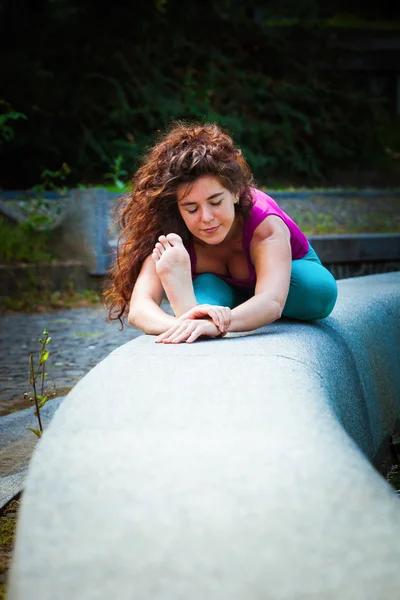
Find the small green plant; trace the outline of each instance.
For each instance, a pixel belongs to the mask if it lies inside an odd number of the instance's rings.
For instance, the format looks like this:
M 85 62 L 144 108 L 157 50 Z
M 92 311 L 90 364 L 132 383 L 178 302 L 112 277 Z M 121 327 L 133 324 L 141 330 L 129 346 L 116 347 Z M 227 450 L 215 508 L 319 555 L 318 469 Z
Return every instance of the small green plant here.
M 32 386 L 33 396 L 29 399 L 35 403 L 35 408 L 34 413 L 37 418 L 39 429 L 27 428 L 38 437 L 42 437 L 43 429 L 40 413 L 40 411 L 49 399 L 55 395 L 55 384 L 53 383 L 51 387 L 46 389 L 45 386 L 45 379 L 47 375 L 45 370 L 47 361 L 49 357 L 49 351 L 48 346 L 51 340 L 49 333 L 46 328 L 43 332 L 43 337 L 38 340 L 41 346 L 39 357 L 39 361 L 36 367 L 35 366 L 32 353 L 29 357 L 30 381 L 30 385 Z M 40 386 L 40 394 L 37 392 Z
M 14 131 L 8 122 L 22 119 L 27 119 L 26 115 L 20 112 L 13 110 L 9 103 L 3 100 L 0 100 L 0 146 L 5 142 L 11 141 L 14 136 Z
M 69 189 L 65 186 L 60 186 L 58 181 L 64 181 L 69 174 L 70 174 L 71 170 L 67 163 L 64 162 L 59 169 L 54 171 L 47 169 L 43 170 L 41 174 L 41 183 L 33 187 L 31 191 L 38 191 L 43 194 L 46 191 L 56 191 L 65 194 Z
M 110 179 L 113 183 L 118 189 L 123 189 L 125 186 L 124 182 L 121 179 L 122 176 L 126 176 L 128 174 L 126 170 L 122 168 L 123 160 L 122 154 L 113 159 L 114 160 L 111 166 L 111 171 L 103 176 L 106 179 Z
M 34 231 L 43 230 L 49 230 L 59 217 L 61 212 L 61 207 L 59 203 L 55 204 L 51 201 L 45 198 L 45 193 L 49 191 L 57 192 L 60 196 L 65 196 L 68 190 L 66 186 L 60 184 L 60 182 L 64 182 L 70 172 L 68 164 L 64 162 L 59 169 L 54 171 L 47 169 L 43 170 L 41 174 L 41 182 L 30 189 L 30 197 L 28 201 L 21 199 L 20 206 L 25 214 L 26 218 L 26 222 Z

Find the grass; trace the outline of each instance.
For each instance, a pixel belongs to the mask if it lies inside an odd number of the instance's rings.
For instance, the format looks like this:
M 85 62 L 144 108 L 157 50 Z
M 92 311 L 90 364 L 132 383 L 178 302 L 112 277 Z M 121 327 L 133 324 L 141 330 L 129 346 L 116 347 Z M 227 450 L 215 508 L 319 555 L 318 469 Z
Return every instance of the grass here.
M 79 293 L 72 289 L 68 289 L 63 291 L 52 291 L 32 289 L 32 290 L 20 292 L 16 297 L 4 297 L 0 299 L 0 314 L 12 312 L 51 312 L 66 309 L 92 307 L 101 304 L 100 293 L 89 289 Z
M 18 494 L 18 496 L 10 501 L 2 510 L 0 513 L 0 600 L 5 600 L 6 596 L 6 589 L 7 585 L 6 580 L 7 574 L 11 565 L 11 561 L 18 513 L 20 505 L 20 500 L 21 494 Z
M 42 231 L 36 231 L 27 223 L 23 223 L 15 224 L 0 215 L 0 263 L 13 264 L 23 262 L 27 263 L 50 262 L 54 259 L 54 255 L 51 251 L 50 246 L 50 233 Z
M 339 197 L 334 199 L 316 195 L 308 199 L 284 199 L 278 200 L 278 204 L 296 222 L 306 235 L 339 234 L 372 233 L 400 233 L 400 196 L 391 196 L 379 198 L 357 197 Z

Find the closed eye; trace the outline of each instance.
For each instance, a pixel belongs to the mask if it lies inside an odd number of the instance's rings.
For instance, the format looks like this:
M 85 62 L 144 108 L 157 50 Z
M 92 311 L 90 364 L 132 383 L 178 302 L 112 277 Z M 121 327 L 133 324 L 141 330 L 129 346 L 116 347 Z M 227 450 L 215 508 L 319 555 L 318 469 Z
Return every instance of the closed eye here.
M 198 208 L 199 207 L 196 207 L 192 209 L 187 209 L 187 211 L 189 214 L 193 214 L 197 212 Z M 221 200 L 220 200 L 216 202 L 210 202 L 210 205 L 215 206 L 217 206 L 221 204 L 223 200 L 222 198 Z

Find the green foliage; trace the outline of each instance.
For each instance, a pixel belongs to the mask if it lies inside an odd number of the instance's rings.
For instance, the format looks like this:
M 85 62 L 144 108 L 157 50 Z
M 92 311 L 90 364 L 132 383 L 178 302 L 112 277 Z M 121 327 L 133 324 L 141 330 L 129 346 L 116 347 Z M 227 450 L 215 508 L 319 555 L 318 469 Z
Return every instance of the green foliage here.
M 313 197 L 301 199 L 289 198 L 278 200 L 283 210 L 288 213 L 304 232 L 308 235 L 335 234 L 390 233 L 400 233 L 400 214 L 398 209 L 399 199 L 397 195 L 376 197 L 360 196 L 352 196 L 350 191 L 343 191 L 343 196 L 332 198 L 325 196 L 319 196 L 317 191 Z
M 70 173 L 70 167 L 64 162 L 59 169 L 53 171 L 48 169 L 43 170 L 41 174 L 41 182 L 33 186 L 30 190 L 30 195 L 28 199 L 22 198 L 19 203 L 26 218 L 26 223 L 35 231 L 49 231 L 60 216 L 61 212 L 61 207 L 59 203 L 54 207 L 55 203 L 45 197 L 45 193 L 49 191 L 54 191 L 61 196 L 66 195 L 68 190 L 67 186 L 60 186 L 60 181 L 64 181 Z
M 0 215 L 0 262 L 4 264 L 49 262 L 55 258 L 54 254 L 51 249 L 52 235 L 50 229 L 59 217 L 61 212 L 61 207 L 59 203 L 55 206 L 54 201 L 48 200 L 45 196 L 45 192 L 51 190 L 61 194 L 66 194 L 68 188 L 60 187 L 59 180 L 64 181 L 70 171 L 68 164 L 64 163 L 57 171 L 44 170 L 41 176 L 42 182 L 31 188 L 29 197 L 22 196 L 17 205 L 25 220 L 14 223 Z
M 14 131 L 9 122 L 14 120 L 23 119 L 27 118 L 25 114 L 13 110 L 11 106 L 5 100 L 0 100 L 0 148 L 4 142 L 8 142 L 12 140 L 14 136 Z
M 124 169 L 122 169 L 123 158 L 121 154 L 115 158 L 112 164 L 112 168 L 111 172 L 105 174 L 104 177 L 106 179 L 110 179 L 115 187 L 119 190 L 125 189 L 125 183 L 121 179 L 122 176 L 127 176 L 128 172 Z
M 367 96 L 355 78 L 334 70 L 335 52 L 327 43 L 326 27 L 316 26 L 317 21 L 331 17 L 316 0 L 283 3 L 277 0 L 264 3 L 253 0 L 211 0 L 204 10 L 204 0 L 193 0 L 184 6 L 177 0 L 138 0 L 135 6 L 117 1 L 103 4 L 93 19 L 93 3 L 88 0 L 62 0 L 45 3 L 45 9 L 31 13 L 17 40 L 12 34 L 5 38 L 10 59 L 0 64 L 0 76 L 11 103 L 19 106 L 29 119 L 22 129 L 16 120 L 15 135 L 5 150 L 0 148 L 1 181 L 3 186 L 29 186 L 46 164 L 52 168 L 64 159 L 71 167 L 71 184 L 101 181 L 105 175 L 120 188 L 125 171 L 133 171 L 157 132 L 168 126 L 173 119 L 215 121 L 225 126 L 242 148 L 261 184 L 273 178 L 300 178 L 308 183 L 319 181 L 332 169 L 368 169 L 386 155 L 378 134 L 378 125 L 383 113 Z M 68 38 L 68 45 L 59 42 Z
M 50 232 L 44 231 L 37 232 L 29 221 L 16 224 L 10 222 L 0 215 L 0 263 L 6 264 L 25 263 L 29 263 L 48 262 L 55 258 L 51 250 L 51 236 Z
M 45 371 L 45 365 L 49 357 L 49 351 L 48 346 L 51 342 L 51 338 L 46 328 L 43 332 L 43 338 L 38 339 L 40 346 L 40 352 L 36 368 L 35 366 L 32 353 L 29 357 L 30 383 L 34 395 L 29 399 L 35 403 L 35 407 L 34 414 L 38 421 L 39 429 L 29 428 L 37 437 L 41 437 L 43 433 L 43 428 L 41 420 L 40 411 L 50 398 L 55 396 L 55 383 L 49 388 L 45 389 L 45 379 L 48 374 Z M 41 393 L 38 393 L 38 384 L 41 389 Z
M 53 171 L 48 169 L 44 169 L 41 174 L 41 183 L 34 186 L 30 190 L 35 194 L 42 194 L 47 191 L 54 191 L 65 194 L 69 189 L 65 186 L 60 186 L 59 181 L 64 181 L 70 173 L 71 171 L 68 165 L 64 162 L 59 169 Z
M 21 286 L 18 292 L 14 293 L 12 297 L 4 296 L 0 299 L 0 313 L 7 311 L 22 312 L 47 312 L 51 311 L 85 307 L 90 307 L 96 305 L 100 305 L 101 301 L 99 292 L 90 289 L 86 289 L 82 292 L 77 292 L 72 281 L 68 281 L 59 289 L 54 292 L 49 282 L 38 278 L 32 273 L 29 284 L 26 288 Z

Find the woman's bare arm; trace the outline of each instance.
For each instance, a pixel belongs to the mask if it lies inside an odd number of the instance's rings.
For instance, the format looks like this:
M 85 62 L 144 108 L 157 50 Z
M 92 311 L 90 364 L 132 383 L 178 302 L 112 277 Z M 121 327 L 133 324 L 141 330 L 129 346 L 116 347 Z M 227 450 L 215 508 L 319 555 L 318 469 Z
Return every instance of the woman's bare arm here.
M 231 311 L 231 321 L 228 331 L 234 332 L 249 331 L 271 323 L 280 318 L 288 295 L 292 261 L 289 229 L 279 217 L 272 215 L 264 220 L 257 228 L 253 236 L 250 248 L 251 256 L 257 275 L 257 282 L 254 296 Z
M 164 291 L 156 270 L 154 262 L 150 255 L 144 262 L 134 287 L 131 298 L 128 319 L 129 324 L 136 326 L 142 331 L 147 334 L 159 335 L 173 326 L 177 319 L 163 311 L 160 306 L 164 295 Z

